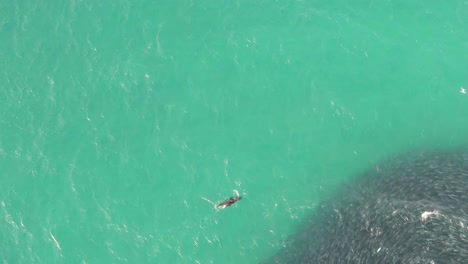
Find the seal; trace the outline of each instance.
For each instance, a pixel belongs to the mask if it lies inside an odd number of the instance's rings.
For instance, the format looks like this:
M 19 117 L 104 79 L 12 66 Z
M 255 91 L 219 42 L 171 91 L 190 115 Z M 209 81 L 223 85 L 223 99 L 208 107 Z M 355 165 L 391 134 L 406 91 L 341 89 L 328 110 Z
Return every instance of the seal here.
M 295 232 L 281 248 L 267 263 L 384 263 L 407 263 L 411 264 L 432 263 L 467 263 L 468 257 L 468 149 L 463 149 L 425 152 L 417 151 L 392 157 L 381 162 L 341 187 L 336 196 L 319 204 L 314 211 L 298 228 Z
M 225 200 L 221 203 L 216 206 L 216 208 L 222 209 L 226 207 L 230 206 L 238 201 L 242 199 L 242 197 L 240 196 L 234 196 L 232 197 L 231 197 Z

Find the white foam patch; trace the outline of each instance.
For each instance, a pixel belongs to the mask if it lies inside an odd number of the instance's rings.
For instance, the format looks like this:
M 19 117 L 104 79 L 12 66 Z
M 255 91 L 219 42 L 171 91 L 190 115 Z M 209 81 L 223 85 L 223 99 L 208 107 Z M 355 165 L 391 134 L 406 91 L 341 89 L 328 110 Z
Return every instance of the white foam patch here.
M 433 216 L 437 216 L 441 214 L 435 210 L 431 212 L 427 211 L 421 214 L 421 219 L 422 221 L 426 221 L 429 217 Z

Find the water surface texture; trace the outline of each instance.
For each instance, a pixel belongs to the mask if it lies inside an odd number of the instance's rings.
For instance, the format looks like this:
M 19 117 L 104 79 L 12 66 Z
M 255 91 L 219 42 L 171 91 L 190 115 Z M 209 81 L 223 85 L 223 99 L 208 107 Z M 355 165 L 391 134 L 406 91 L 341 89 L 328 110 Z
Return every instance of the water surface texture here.
M 104 0 L 34 1 L 4 0 L 0 5 L 0 262 L 9 263 L 259 263 L 278 251 L 286 239 L 321 200 L 334 192 L 342 181 L 353 177 L 389 155 L 420 148 L 454 147 L 465 143 L 468 129 L 468 94 L 463 93 L 468 86 L 468 1 L 411 1 L 395 0 L 373 1 L 274 1 Z M 231 207 L 216 211 L 215 204 L 233 195 L 235 189 L 244 198 Z

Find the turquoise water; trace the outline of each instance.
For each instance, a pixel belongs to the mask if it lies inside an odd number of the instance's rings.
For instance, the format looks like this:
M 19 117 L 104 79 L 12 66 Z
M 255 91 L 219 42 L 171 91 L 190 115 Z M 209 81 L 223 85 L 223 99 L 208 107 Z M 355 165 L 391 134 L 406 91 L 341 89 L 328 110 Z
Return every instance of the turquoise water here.
M 418 148 L 454 147 L 465 143 L 468 126 L 468 94 L 461 93 L 461 87 L 468 88 L 468 2 L 464 0 L 447 1 L 212 1 L 26 1 L 0 1 L 0 260 L 4 263 L 258 263 L 277 251 L 287 237 L 326 195 L 336 195 L 334 187 L 390 155 Z M 245 198 L 232 207 L 217 211 L 213 205 L 232 195 L 236 189 Z

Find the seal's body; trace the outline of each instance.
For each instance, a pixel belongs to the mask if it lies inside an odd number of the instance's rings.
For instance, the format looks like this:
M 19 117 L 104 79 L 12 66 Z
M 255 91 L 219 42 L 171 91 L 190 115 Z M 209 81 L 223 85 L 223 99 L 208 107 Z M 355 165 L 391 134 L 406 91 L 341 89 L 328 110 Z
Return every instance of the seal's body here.
M 242 199 L 242 197 L 238 196 L 234 196 L 232 197 L 231 197 L 227 199 L 221 203 L 216 206 L 216 208 L 220 208 L 220 209 L 230 206 L 238 201 Z
M 267 263 L 406 263 L 412 264 L 433 263 L 465 263 L 468 259 L 468 151 L 449 152 L 418 153 L 396 157 L 384 162 L 343 188 L 336 197 L 320 205 L 311 217 L 306 221 L 290 239 L 284 248 Z

